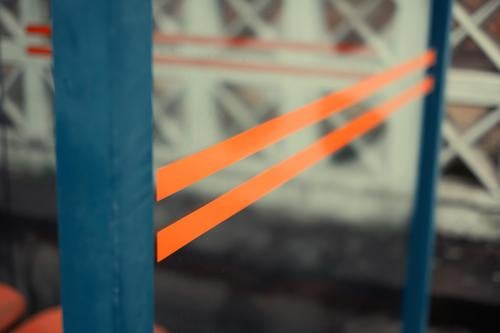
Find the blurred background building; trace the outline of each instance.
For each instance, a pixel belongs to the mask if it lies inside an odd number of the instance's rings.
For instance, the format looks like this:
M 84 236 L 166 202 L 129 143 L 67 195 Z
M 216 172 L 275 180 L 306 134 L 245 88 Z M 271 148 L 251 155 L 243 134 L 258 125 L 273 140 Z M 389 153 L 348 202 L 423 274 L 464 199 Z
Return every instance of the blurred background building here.
M 397 332 L 399 317 L 399 297 L 404 275 L 407 219 L 411 212 L 415 178 L 421 104 L 416 103 L 396 115 L 378 129 L 331 157 L 157 267 L 157 320 L 175 332 Z M 256 125 L 421 53 L 425 49 L 428 30 L 428 1 L 396 0 L 154 0 L 154 155 L 158 167 Z M 453 6 L 454 26 L 450 36 L 453 54 L 448 80 L 448 104 L 441 155 L 442 176 L 439 193 L 438 224 L 439 239 L 435 263 L 432 324 L 436 332 L 495 332 L 495 313 L 500 310 L 500 0 L 457 0 Z M 59 303 L 54 149 L 50 35 L 27 27 L 50 25 L 50 2 L 43 0 L 2 0 L 0 8 L 2 106 L 0 155 L 1 189 L 0 280 L 14 285 L 27 295 L 31 312 Z M 404 87 L 403 82 L 342 113 L 216 175 L 156 205 L 155 222 L 159 228 L 292 153 Z

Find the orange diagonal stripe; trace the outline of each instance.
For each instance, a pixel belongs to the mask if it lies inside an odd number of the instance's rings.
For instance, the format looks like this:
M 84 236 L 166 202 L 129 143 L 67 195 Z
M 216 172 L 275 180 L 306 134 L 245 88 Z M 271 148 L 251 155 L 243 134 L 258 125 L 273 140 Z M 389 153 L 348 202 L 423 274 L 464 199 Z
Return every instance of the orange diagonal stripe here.
M 165 198 L 223 169 L 228 166 L 245 158 L 273 144 L 306 127 L 323 120 L 332 115 L 361 101 L 383 87 L 412 72 L 433 64 L 435 59 L 435 53 L 430 50 L 420 56 L 387 70 L 380 74 L 372 76 L 348 88 L 334 93 L 286 114 L 272 119 L 257 126 L 185 158 L 178 160 L 160 168 L 156 171 L 157 193 L 157 201 Z
M 162 260 L 224 221 L 289 181 L 305 170 L 374 128 L 395 111 L 412 100 L 432 90 L 433 81 L 430 77 L 406 90 L 401 94 L 368 111 L 345 126 L 328 134 L 295 155 L 273 166 L 222 195 L 200 208 L 168 226 L 157 233 L 157 262 Z

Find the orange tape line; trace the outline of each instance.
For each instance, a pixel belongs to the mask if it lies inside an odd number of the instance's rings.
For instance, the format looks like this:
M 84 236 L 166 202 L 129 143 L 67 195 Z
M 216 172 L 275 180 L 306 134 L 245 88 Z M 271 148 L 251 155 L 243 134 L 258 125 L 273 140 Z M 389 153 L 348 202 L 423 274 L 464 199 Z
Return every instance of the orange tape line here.
M 401 94 L 368 111 L 364 114 L 356 118 L 347 125 L 326 135 L 300 152 L 285 160 L 271 167 L 191 213 L 166 227 L 157 233 L 157 261 L 159 262 L 229 218 L 297 176 L 305 170 L 374 128 L 395 111 L 412 100 L 429 92 L 433 86 L 433 79 L 427 78 L 406 90 Z
M 237 61 L 227 61 L 215 59 L 192 58 L 186 57 L 154 55 L 154 63 L 163 64 L 171 64 L 181 66 L 194 67 L 213 68 L 234 70 L 255 71 L 276 73 L 293 75 L 310 76 L 332 76 L 337 78 L 341 76 L 348 77 L 355 77 L 362 78 L 367 77 L 370 73 L 356 72 L 352 72 L 330 69 L 293 66 L 288 66 L 259 63 L 253 63 Z M 26 48 L 26 52 L 33 56 L 49 57 L 52 53 L 50 46 L 41 46 L 31 46 Z
M 276 49 L 282 49 L 301 52 L 327 52 L 356 53 L 366 52 L 368 49 L 363 44 L 345 43 L 332 44 L 322 43 L 314 43 L 291 41 L 276 41 L 254 38 L 238 37 L 234 38 L 226 37 L 206 36 L 182 34 L 162 33 L 158 32 L 154 34 L 154 42 L 158 44 L 189 43 L 193 44 L 223 46 L 235 48 L 248 48 L 269 50 Z M 50 25 L 30 24 L 25 27 L 26 34 L 38 35 L 46 37 L 50 37 L 52 33 Z
M 46 56 L 50 56 L 52 53 L 52 51 L 50 47 L 46 46 L 29 46 L 25 49 L 28 54 Z
M 300 130 L 325 119 L 332 115 L 361 101 L 386 85 L 412 72 L 433 64 L 435 60 L 435 53 L 431 49 L 420 56 L 376 75 L 370 77 L 350 87 L 334 93 L 284 115 L 272 119 L 228 139 L 187 157 L 173 162 L 158 169 L 156 173 L 157 189 L 157 200 L 163 199 L 223 169 L 228 166 L 245 158 L 275 143 Z
M 236 48 L 249 48 L 267 50 L 273 50 L 278 49 L 299 52 L 329 52 L 352 53 L 365 53 L 369 50 L 364 44 L 344 43 L 330 44 L 322 43 L 290 41 L 268 40 L 258 38 L 236 37 L 222 37 L 178 34 L 154 33 L 154 42 L 158 44 L 186 43 L 221 46 Z
M 52 33 L 51 28 L 50 26 L 46 25 L 31 24 L 25 27 L 25 29 L 26 33 L 31 34 L 42 35 L 40 36 L 50 37 Z

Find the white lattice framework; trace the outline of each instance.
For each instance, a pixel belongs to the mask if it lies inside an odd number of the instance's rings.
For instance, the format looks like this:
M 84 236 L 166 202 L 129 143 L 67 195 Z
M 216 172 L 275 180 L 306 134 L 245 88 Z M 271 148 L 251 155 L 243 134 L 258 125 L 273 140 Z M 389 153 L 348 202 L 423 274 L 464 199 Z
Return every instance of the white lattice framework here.
M 264 40 L 324 43 L 362 43 L 369 52 L 293 52 L 285 49 L 259 50 L 187 43 L 156 44 L 155 53 L 169 59 L 168 63 L 155 62 L 155 160 L 159 166 L 250 127 L 274 115 L 287 112 L 328 92 L 351 84 L 359 79 L 359 75 L 376 72 L 419 53 L 425 48 L 428 6 L 426 1 L 400 0 L 368 0 L 360 1 L 326 0 L 299 1 L 295 0 L 154 0 L 155 29 L 160 33 L 196 36 L 250 37 Z M 269 207 L 289 207 L 290 200 L 300 203 L 300 211 L 306 214 L 331 215 L 333 211 L 340 218 L 355 222 L 371 220 L 396 220 L 408 213 L 414 180 L 420 116 L 418 103 L 395 116 L 376 133 L 351 145 L 350 151 L 323 163 L 262 202 Z M 9 134 L 14 162 L 20 167 L 41 169 L 53 167 L 52 91 L 50 60 L 26 55 L 26 46 L 43 42 L 40 37 L 26 35 L 25 26 L 31 23 L 49 23 L 48 2 L 40 0 L 13 0 L 1 3 L 0 20 L 2 28 L 2 56 L 6 94 L 4 110 L 11 125 Z M 481 138 L 498 129 L 500 121 L 500 50 L 498 42 L 485 31 L 484 23 L 499 11 L 500 0 L 489 0 L 473 12 L 457 1 L 453 9 L 456 24 L 451 37 L 453 47 L 457 47 L 466 40 L 472 40 L 483 52 L 496 69 L 485 71 L 458 68 L 451 71 L 448 95 L 451 104 L 463 104 L 488 109 L 484 116 L 478 119 L 465 131 L 459 131 L 452 120 L 447 120 L 444 127 L 446 145 L 442 154 L 442 167 L 460 159 L 478 181 L 472 190 L 475 194 L 473 202 L 489 212 L 498 212 L 500 173 L 497 161 L 485 153 L 477 143 Z M 331 119 L 328 124 L 309 129 L 274 147 L 227 170 L 222 177 L 212 177 L 189 190 L 199 195 L 213 196 L 238 183 L 318 138 L 326 130 L 340 125 L 357 112 L 353 110 Z M 302 76 L 291 74 L 180 66 L 171 59 L 184 60 L 215 59 L 226 62 L 240 61 L 306 68 L 316 67 L 343 72 L 337 76 L 315 75 Z M 444 196 L 460 201 L 470 199 L 470 193 L 452 183 L 445 185 Z M 362 104 L 365 108 L 384 96 L 380 95 Z M 402 87 L 397 86 L 384 93 L 386 97 Z M 372 195 L 381 191 L 384 195 Z
M 498 93 L 500 86 L 500 42 L 483 30 L 484 24 L 493 14 L 497 14 L 500 7 L 500 1 L 496 0 L 485 1 L 474 13 L 469 13 L 459 1 L 455 3 L 453 9 L 454 18 L 457 24 L 451 36 L 452 46 L 457 47 L 468 37 L 475 43 L 484 54 L 487 61 L 491 62 L 494 67 L 490 72 L 462 69 L 458 69 L 452 73 L 450 96 L 452 102 L 490 109 L 482 118 L 476 120 L 464 133 L 460 133 L 450 120 L 446 121 L 443 130 L 448 146 L 443 152 L 442 161 L 442 166 L 445 166 L 455 158 L 462 160 L 479 182 L 479 186 L 494 198 L 500 199 L 500 168 L 495 165 L 494 157 L 488 157 L 476 144 L 479 140 L 493 130 L 499 131 L 500 119 L 500 101 Z M 500 155 L 496 155 L 497 160 Z

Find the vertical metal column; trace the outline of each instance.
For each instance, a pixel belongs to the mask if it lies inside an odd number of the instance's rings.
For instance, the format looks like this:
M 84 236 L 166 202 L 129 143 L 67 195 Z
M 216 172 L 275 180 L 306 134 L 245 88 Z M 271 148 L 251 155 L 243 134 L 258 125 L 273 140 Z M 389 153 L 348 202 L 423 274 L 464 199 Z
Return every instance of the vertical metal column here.
M 152 218 L 153 196 L 152 169 L 152 84 L 151 61 L 152 12 L 150 0 L 126 0 L 114 1 L 92 0 L 53 0 L 52 4 L 54 61 L 57 175 L 60 249 L 62 282 L 62 301 L 64 317 L 64 331 L 73 333 L 152 332 L 153 322 L 153 227 Z
M 439 166 L 439 154 L 441 146 L 441 125 L 445 107 L 445 91 L 449 52 L 448 38 L 451 27 L 451 10 L 452 0 L 432 0 L 431 11 L 431 24 L 429 40 L 429 46 L 437 52 L 437 61 L 435 66 L 429 70 L 429 74 L 435 77 L 435 87 L 433 92 L 426 97 L 424 105 L 417 187 L 413 217 L 410 227 L 406 286 L 405 291 L 403 309 L 403 333 L 422 333 L 427 331 L 429 307 L 429 299 L 434 241 L 434 225 Z

